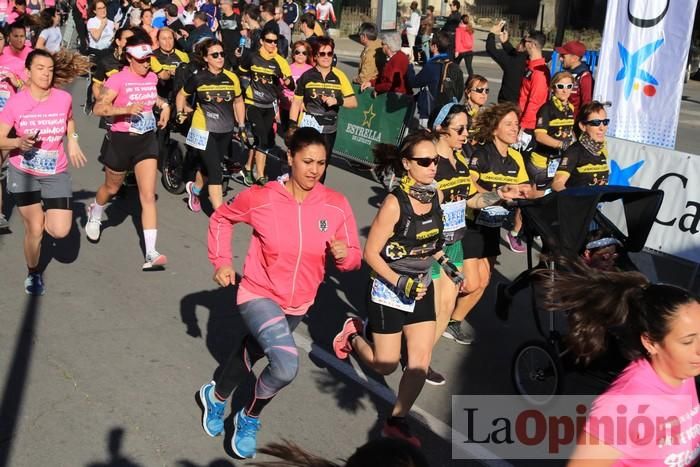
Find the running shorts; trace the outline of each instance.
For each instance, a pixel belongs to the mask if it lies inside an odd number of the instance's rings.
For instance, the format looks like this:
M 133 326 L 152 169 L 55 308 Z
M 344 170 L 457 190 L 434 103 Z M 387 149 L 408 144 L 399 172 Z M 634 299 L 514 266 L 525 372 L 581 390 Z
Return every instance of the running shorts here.
M 144 134 L 139 134 L 124 132 L 110 132 L 108 134 L 108 140 L 105 151 L 101 154 L 98 160 L 108 168 L 116 172 L 125 172 L 134 168 L 136 164 L 144 160 L 151 159 L 157 159 L 158 155 L 158 145 L 155 132 L 151 132 Z
M 38 176 L 27 173 L 18 169 L 13 165 L 9 163 L 7 186 L 8 192 L 12 195 L 15 200 L 16 204 L 20 207 L 43 203 L 44 209 L 72 209 L 72 183 L 70 174 L 67 172 L 62 172 L 54 175 Z

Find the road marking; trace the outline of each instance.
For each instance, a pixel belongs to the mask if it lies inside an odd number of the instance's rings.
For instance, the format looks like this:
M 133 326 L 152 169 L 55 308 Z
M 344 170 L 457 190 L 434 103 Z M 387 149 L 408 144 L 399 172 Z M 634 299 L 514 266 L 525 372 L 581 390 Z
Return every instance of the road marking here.
M 299 333 L 294 331 L 295 340 L 298 347 L 320 359 L 326 364 L 382 399 L 390 405 L 395 403 L 396 398 L 392 390 L 376 381 L 367 377 L 352 358 L 349 364 L 343 362 Z M 418 406 L 414 405 L 411 411 L 412 418 L 451 445 L 453 449 L 457 449 L 463 452 L 468 458 L 473 459 L 489 467 L 512 467 L 512 464 L 504 460 L 489 460 L 484 458 L 492 458 L 496 457 L 492 452 L 482 446 L 476 445 L 456 445 L 452 443 L 453 436 L 463 438 L 464 436 L 428 412 Z

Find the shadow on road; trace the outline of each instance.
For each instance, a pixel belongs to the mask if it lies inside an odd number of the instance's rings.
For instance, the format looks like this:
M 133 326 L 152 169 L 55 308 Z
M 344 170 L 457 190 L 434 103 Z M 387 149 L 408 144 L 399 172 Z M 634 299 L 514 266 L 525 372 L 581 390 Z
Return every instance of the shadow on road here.
M 0 405 L 0 467 L 11 466 L 10 459 L 15 433 L 20 416 L 24 398 L 25 390 L 33 356 L 35 331 L 37 326 L 41 297 L 30 296 L 27 299 L 22 322 L 19 329 L 10 367 L 4 386 L 2 396 L 2 401 Z

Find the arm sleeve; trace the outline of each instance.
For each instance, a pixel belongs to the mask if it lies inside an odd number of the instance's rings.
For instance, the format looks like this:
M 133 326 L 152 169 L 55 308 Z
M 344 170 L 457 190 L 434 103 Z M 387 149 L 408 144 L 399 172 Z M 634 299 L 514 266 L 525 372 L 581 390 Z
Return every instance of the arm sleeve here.
M 508 55 L 505 49 L 498 49 L 496 46 L 496 37 L 494 33 L 489 33 L 487 37 L 486 44 L 486 50 L 489 56 L 504 70 L 508 65 L 507 61 Z M 505 44 L 502 45 L 505 47 Z
M 394 67 L 394 63 L 390 60 L 385 66 L 382 72 L 381 76 L 381 80 L 376 80 L 382 82 L 375 83 L 374 88 L 377 93 L 383 93 L 387 92 L 391 89 L 393 82 L 395 74 L 400 72 Z
M 104 87 L 113 90 L 118 93 L 121 86 L 120 77 L 118 73 L 114 74 L 108 78 L 107 79 L 104 84 Z
M 190 75 L 190 76 L 185 82 L 182 88 L 185 94 L 189 96 L 195 93 L 197 88 L 197 75 Z
M 521 121 L 526 125 L 525 128 L 533 129 L 537 113 L 541 106 L 546 103 L 549 93 L 546 75 L 538 71 L 535 71 L 532 76 L 532 86 L 529 94 L 524 103 Z
M 576 146 L 574 145 L 569 148 L 563 153 L 562 157 L 561 162 L 557 169 L 557 172 L 565 172 L 563 173 L 571 174 L 576 167 L 578 163 L 578 154 L 576 150 Z
M 296 82 L 296 86 L 294 92 L 295 97 L 299 98 L 303 98 L 304 96 L 306 85 L 307 83 L 306 72 L 305 72 L 298 78 Z
M 208 235 L 208 257 L 215 270 L 223 266 L 232 264 L 232 250 L 231 241 L 233 233 L 233 227 L 236 223 L 241 222 L 250 223 L 252 206 L 252 189 L 248 189 L 239 194 L 230 204 L 223 203 L 212 215 L 209 222 Z
M 547 132 L 549 128 L 550 121 L 551 119 L 549 109 L 549 105 L 542 105 L 537 113 L 537 117 L 535 131 L 538 132 Z
M 163 70 L 163 66 L 159 61 L 154 55 L 152 55 L 150 61 L 151 71 L 152 71 L 157 74 L 161 72 Z
M 522 156 L 520 152 L 511 148 L 509 148 L 508 152 L 511 156 L 515 160 L 517 164 L 519 169 L 516 178 L 516 183 L 520 184 L 521 183 L 527 183 L 529 180 L 529 176 L 526 170 L 524 161 Z
M 345 218 L 343 223 L 336 232 L 335 237 L 337 240 L 346 242 L 347 248 L 347 256 L 342 260 L 335 263 L 340 271 L 348 271 L 357 270 L 361 266 L 362 254 L 359 242 L 356 221 L 351 207 L 347 199 L 344 196 L 341 205 Z
M 579 85 L 580 105 L 583 105 L 587 103 L 592 101 L 593 87 L 593 83 L 592 76 L 590 72 L 586 72 L 581 78 Z
M 341 92 L 344 98 L 350 97 L 354 95 L 354 90 L 346 74 L 338 69 L 334 69 L 339 78 L 341 88 Z
M 368 50 L 363 56 L 361 60 L 360 69 L 358 76 L 358 80 L 360 84 L 364 82 L 369 81 L 376 78 L 378 72 L 375 60 L 376 50 Z

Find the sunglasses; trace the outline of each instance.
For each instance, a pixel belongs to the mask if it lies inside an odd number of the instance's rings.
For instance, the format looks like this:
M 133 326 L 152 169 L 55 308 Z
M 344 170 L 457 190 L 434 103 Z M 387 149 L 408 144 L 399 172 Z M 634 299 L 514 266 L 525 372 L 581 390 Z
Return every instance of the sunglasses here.
M 303 50 L 295 50 L 294 53 L 294 55 L 302 55 L 306 56 L 308 55 L 307 51 Z
M 440 156 L 436 156 L 434 157 L 413 157 L 408 159 L 414 161 L 420 166 L 423 167 L 429 167 L 433 164 L 437 166 L 438 162 L 439 162 Z
M 610 121 L 609 117 L 604 119 L 596 119 L 584 121 L 582 122 L 584 125 L 596 127 L 603 125 L 604 126 L 608 126 Z
M 263 41 L 268 44 L 273 45 L 277 45 L 277 38 L 273 39 L 263 38 Z
M 459 127 L 453 128 L 448 128 L 454 131 L 459 135 L 461 135 L 465 133 L 467 133 L 468 129 L 466 125 L 464 125 Z
M 222 52 L 214 52 L 209 54 L 208 55 L 208 56 L 213 58 L 216 59 L 220 58 L 224 58 L 224 53 Z
M 331 51 L 329 52 L 318 52 L 317 55 L 319 57 L 332 57 L 334 53 L 335 52 Z
M 575 86 L 571 83 L 566 84 L 558 83 L 556 84 L 555 85 L 556 89 L 560 90 L 567 89 L 573 89 L 573 86 Z
M 488 95 L 490 91 L 489 88 L 478 87 L 476 88 L 471 89 L 471 92 L 473 92 L 481 94 L 486 94 Z

